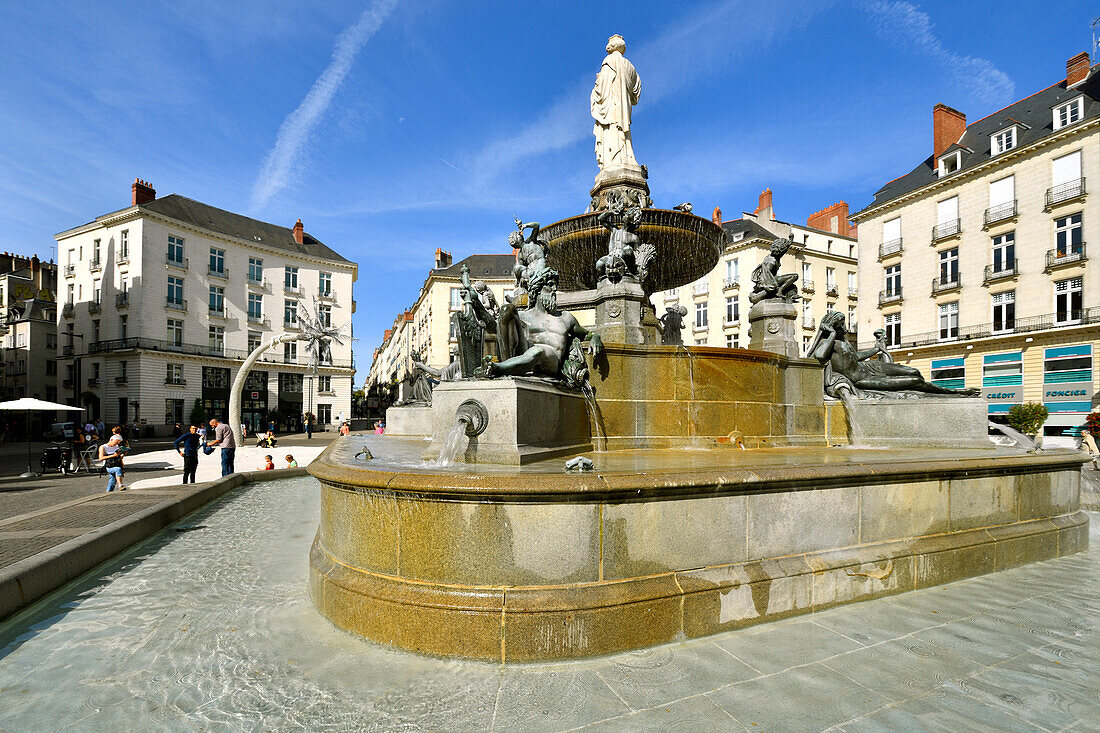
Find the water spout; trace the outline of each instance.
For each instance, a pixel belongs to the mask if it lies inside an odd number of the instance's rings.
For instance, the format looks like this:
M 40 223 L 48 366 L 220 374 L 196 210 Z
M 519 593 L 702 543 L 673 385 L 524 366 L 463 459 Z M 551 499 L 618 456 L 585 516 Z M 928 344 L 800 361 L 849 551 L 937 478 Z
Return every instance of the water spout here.
M 454 425 L 446 437 L 438 455 L 433 465 L 437 467 L 446 467 L 452 465 L 460 454 L 464 454 L 468 443 L 466 439 L 468 420 L 465 416 L 458 416 Z
M 587 406 L 595 432 L 594 448 L 596 452 L 603 452 L 607 450 L 607 445 L 601 412 L 595 398 L 594 387 L 586 380 L 582 385 L 581 390 Z
M 1035 441 L 1009 426 L 993 422 L 988 420 L 988 426 L 996 431 L 1000 432 L 1014 441 L 1018 447 L 1031 451 L 1035 450 L 1037 446 Z

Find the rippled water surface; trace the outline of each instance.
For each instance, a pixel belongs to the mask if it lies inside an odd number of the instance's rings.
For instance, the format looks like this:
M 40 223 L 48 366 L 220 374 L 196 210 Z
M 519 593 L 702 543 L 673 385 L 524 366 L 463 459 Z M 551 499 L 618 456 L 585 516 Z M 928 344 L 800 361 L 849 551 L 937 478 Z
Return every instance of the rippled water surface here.
M 701 730 L 944 729 L 1052 730 L 1100 720 L 1100 645 L 1094 628 L 1100 613 L 1098 550 L 986 577 L 676 645 L 577 663 L 507 667 L 425 658 L 381 648 L 337 630 L 315 612 L 306 593 L 308 551 L 318 522 L 319 501 L 316 482 L 306 478 L 245 487 L 0 627 L 0 730 L 566 730 L 590 724 L 613 731 L 646 728 Z M 1094 513 L 1093 547 L 1100 543 Z

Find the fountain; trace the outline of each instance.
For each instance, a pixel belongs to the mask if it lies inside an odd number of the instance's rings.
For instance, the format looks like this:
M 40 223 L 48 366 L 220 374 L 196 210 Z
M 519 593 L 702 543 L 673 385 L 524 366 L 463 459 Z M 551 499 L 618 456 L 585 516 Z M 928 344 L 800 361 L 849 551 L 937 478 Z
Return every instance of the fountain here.
M 321 522 L 310 555 L 312 602 L 336 625 L 383 644 L 424 653 L 504 662 L 577 658 L 651 646 L 944 583 L 1085 549 L 1089 519 L 1079 509 L 1081 455 L 1066 450 L 1037 454 L 993 445 L 985 438 L 984 401 L 930 385 L 914 370 L 857 350 L 844 339 L 843 315 L 828 314 L 807 358 L 799 358 L 792 330 L 796 276 L 781 274 L 781 257 L 794 243 L 779 239 L 754 276 L 751 349 L 658 345 L 650 293 L 688 283 L 714 268 L 722 248 L 722 229 L 689 213 L 652 207 L 646 169 L 634 159 L 628 120 L 641 86 L 618 36 L 612 38 L 592 96 L 599 170 L 587 213 L 545 226 L 519 220 L 510 240 L 518 252 L 515 296 L 497 309 L 483 301 L 464 277 L 459 352 L 461 378 L 441 382 L 431 395 L 431 446 L 411 437 L 377 436 L 336 441 L 308 469 L 321 483 Z M 589 330 L 561 308 L 594 308 L 596 325 Z M 364 444 L 374 459 L 357 461 Z M 495 336 L 495 354 L 484 347 Z

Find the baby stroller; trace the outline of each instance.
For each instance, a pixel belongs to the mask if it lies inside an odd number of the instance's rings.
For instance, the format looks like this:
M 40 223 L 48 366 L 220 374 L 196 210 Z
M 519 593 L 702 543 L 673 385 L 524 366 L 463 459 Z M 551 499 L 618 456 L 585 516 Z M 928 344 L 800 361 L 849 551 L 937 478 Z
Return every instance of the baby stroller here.
M 73 449 L 67 443 L 56 443 L 44 449 L 40 459 L 40 464 L 42 472 L 55 471 L 65 474 L 72 470 Z

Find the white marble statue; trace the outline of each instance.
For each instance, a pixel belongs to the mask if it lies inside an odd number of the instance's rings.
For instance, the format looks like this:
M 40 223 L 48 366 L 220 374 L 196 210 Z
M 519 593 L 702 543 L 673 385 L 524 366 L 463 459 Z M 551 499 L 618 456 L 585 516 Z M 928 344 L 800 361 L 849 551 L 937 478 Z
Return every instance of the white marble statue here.
M 608 41 L 606 48 L 607 53 L 597 77 L 591 96 L 591 113 L 595 121 L 593 131 L 596 139 L 595 152 L 601 171 L 624 168 L 641 170 L 633 154 L 630 130 L 632 106 L 638 103 L 640 92 L 640 79 L 633 65 L 624 57 L 625 41 L 620 35 L 614 35 Z

